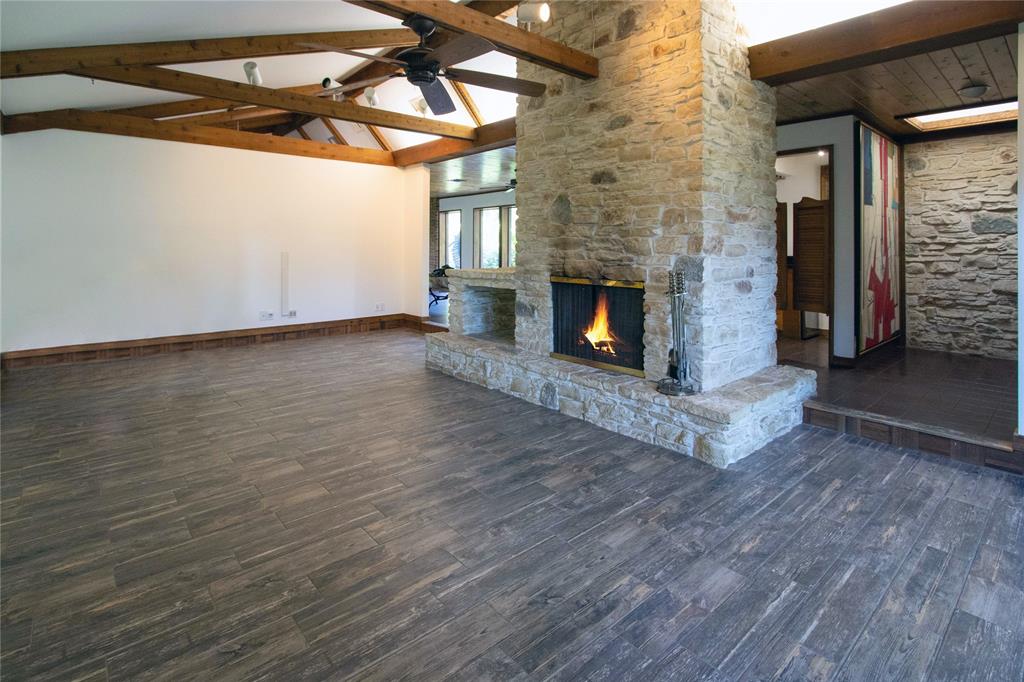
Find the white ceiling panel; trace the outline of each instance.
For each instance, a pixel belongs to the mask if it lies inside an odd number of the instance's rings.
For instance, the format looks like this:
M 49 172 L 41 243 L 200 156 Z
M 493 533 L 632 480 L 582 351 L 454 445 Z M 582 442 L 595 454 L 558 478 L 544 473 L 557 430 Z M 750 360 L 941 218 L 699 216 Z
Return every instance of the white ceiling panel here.
M 373 149 L 380 149 L 380 146 L 365 125 L 357 123 L 331 119 L 348 144 L 357 147 L 363 147 Z
M 11 50 L 121 43 L 322 31 L 355 30 L 400 27 L 400 22 L 396 19 L 337 0 L 256 1 L 204 0 L 82 0 L 78 1 L 22 0 L 4 0 L 0 5 L 3 20 L 0 29 L 0 42 L 3 50 Z
M 128 107 L 174 101 L 189 98 L 179 94 L 126 85 L 116 84 L 65 75 L 55 75 L 3 80 L 0 84 L 0 110 L 9 115 L 29 112 L 68 108 L 101 109 Z

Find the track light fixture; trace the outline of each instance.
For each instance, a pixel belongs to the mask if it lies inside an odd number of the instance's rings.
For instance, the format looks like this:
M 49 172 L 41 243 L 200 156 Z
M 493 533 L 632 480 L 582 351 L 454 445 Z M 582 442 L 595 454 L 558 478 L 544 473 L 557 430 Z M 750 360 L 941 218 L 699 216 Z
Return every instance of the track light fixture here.
M 251 85 L 260 86 L 263 82 L 257 63 L 253 61 L 249 61 L 243 64 L 243 68 L 248 82 Z
M 545 23 L 550 20 L 551 12 L 550 6 L 547 2 L 527 1 L 519 4 L 517 10 L 517 20 L 522 23 L 531 24 L 535 22 Z
M 372 87 L 366 87 L 363 93 L 366 99 L 368 104 L 373 107 L 376 107 L 380 105 L 380 99 L 375 88 L 371 86 Z

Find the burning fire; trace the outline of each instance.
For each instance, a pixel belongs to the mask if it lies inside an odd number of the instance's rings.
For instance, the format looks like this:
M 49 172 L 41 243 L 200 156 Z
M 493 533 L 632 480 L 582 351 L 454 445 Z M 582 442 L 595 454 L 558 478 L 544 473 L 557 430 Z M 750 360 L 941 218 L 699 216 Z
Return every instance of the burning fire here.
M 608 305 L 606 293 L 602 291 L 599 293 L 593 321 L 588 329 L 584 331 L 584 335 L 595 349 L 615 356 L 614 344 L 616 340 L 610 329 L 608 319 Z

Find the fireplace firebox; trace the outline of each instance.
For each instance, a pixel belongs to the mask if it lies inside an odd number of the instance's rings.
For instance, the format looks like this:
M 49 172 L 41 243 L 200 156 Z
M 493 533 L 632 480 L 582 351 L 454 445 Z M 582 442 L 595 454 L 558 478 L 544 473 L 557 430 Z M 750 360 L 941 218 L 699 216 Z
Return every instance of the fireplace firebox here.
M 644 283 L 607 280 L 593 280 L 553 276 L 551 280 L 553 309 L 553 357 L 643 377 L 643 309 Z

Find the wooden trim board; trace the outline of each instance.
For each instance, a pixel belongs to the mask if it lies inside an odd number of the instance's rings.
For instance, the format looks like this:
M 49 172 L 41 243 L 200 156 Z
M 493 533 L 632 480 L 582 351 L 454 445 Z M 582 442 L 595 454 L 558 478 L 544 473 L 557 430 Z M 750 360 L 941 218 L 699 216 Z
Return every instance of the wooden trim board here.
M 1014 451 L 1012 442 L 976 437 L 954 431 L 862 411 L 844 408 L 815 401 L 806 401 L 803 407 L 803 419 L 804 423 L 900 447 L 906 447 L 949 457 L 956 460 L 1018 474 L 1024 475 L 1024 453 Z
M 242 346 L 280 341 L 331 336 L 400 328 L 407 328 L 422 333 L 443 332 L 447 329 L 429 321 L 406 313 L 336 320 L 201 333 L 83 344 L 3 352 L 0 356 L 0 365 L 4 370 L 44 366 L 144 357 L 161 354 L 194 350 Z

